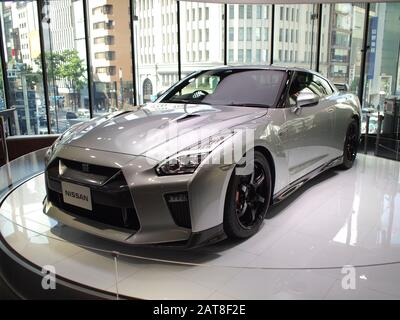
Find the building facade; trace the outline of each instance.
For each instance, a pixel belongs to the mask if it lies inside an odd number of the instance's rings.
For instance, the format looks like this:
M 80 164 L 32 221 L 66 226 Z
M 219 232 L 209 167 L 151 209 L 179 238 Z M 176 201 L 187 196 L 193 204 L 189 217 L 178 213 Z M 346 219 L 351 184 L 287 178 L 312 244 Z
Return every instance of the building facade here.
M 271 5 L 229 4 L 208 3 L 168 0 L 55 0 L 51 1 L 1 1 L 0 8 L 3 44 L 7 86 L 0 86 L 1 91 L 8 87 L 9 104 L 19 106 L 22 133 L 48 132 L 46 122 L 50 124 L 51 132 L 62 132 L 75 122 L 66 118 L 77 116 L 69 113 L 77 113 L 78 121 L 114 110 L 126 108 L 149 101 L 183 77 L 196 70 L 225 65 L 251 64 L 262 65 L 287 65 L 317 70 L 335 82 L 347 84 L 352 92 L 362 95 L 363 105 L 376 109 L 383 106 L 383 98 L 400 94 L 400 70 L 399 65 L 400 37 L 398 31 L 400 12 L 400 3 L 372 3 L 369 7 L 369 24 L 365 24 L 367 5 L 346 3 L 320 4 L 306 4 Z M 72 51 L 77 51 L 78 61 L 74 60 L 78 74 L 57 75 L 53 73 L 48 55 Z M 42 51 L 45 51 L 47 84 L 43 83 Z M 364 71 L 362 68 L 364 40 L 368 43 Z M 71 89 L 66 83 L 72 79 L 79 84 L 78 89 Z M 40 39 L 39 27 L 43 28 L 43 39 Z M 46 90 L 50 101 L 45 101 L 44 96 Z M 6 107 L 3 98 L 0 106 Z M 38 9 L 42 5 L 39 18 Z

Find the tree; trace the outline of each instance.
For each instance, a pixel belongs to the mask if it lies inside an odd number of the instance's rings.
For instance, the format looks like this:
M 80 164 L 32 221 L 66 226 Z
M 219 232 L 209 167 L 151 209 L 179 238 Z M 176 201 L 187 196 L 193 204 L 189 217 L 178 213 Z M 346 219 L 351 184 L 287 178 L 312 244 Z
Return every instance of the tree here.
M 78 52 L 75 50 L 66 50 L 60 53 L 52 52 L 45 53 L 48 77 L 55 80 L 63 80 L 67 88 L 72 95 L 73 105 L 76 110 L 76 105 L 80 106 L 80 90 L 86 85 L 86 69 L 84 61 L 79 56 Z M 34 62 L 41 67 L 41 58 L 40 55 Z
M 58 53 L 48 52 L 45 53 L 45 58 L 47 69 L 48 78 L 49 77 L 53 78 L 56 80 L 60 80 L 59 75 L 59 69 L 60 65 L 62 62 L 62 54 Z M 41 55 L 39 55 L 34 61 L 36 65 L 40 66 L 39 67 L 40 72 L 42 72 Z
M 58 68 L 57 66 L 60 78 L 64 80 L 68 89 L 72 92 L 74 98 L 75 106 L 80 104 L 80 96 L 79 91 L 85 86 L 86 82 L 86 68 L 83 60 L 79 56 L 78 52 L 75 50 L 66 50 L 61 53 L 61 62 Z
M 49 83 L 49 88 L 50 100 L 52 100 L 54 96 L 56 96 L 55 88 L 55 84 L 54 86 L 56 80 L 60 80 L 59 71 L 59 67 L 61 63 L 61 54 L 57 53 L 50 52 L 46 52 L 45 54 L 45 58 L 47 70 L 47 74 Z M 41 60 L 42 58 L 40 54 L 34 61 L 34 62 L 38 67 L 38 73 L 42 74 L 43 73 L 42 68 L 42 62 Z
M 42 81 L 42 78 L 40 73 L 38 72 L 34 72 L 31 66 L 24 66 L 24 67 L 21 71 L 21 73 L 24 73 L 26 77 L 26 81 L 28 88 L 28 89 L 32 90 L 36 85 L 40 85 Z
M 350 86 L 350 91 L 353 92 L 357 92 L 358 87 L 359 77 L 355 77 L 355 78 L 352 82 Z

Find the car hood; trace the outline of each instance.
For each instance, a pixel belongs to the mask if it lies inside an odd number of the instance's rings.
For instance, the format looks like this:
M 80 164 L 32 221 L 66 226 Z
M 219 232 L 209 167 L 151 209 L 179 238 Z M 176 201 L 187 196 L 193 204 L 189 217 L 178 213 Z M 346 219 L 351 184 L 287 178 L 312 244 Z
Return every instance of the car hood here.
M 197 104 L 169 104 L 156 103 L 146 105 L 137 111 L 113 113 L 102 117 L 93 119 L 77 126 L 61 143 L 72 146 L 135 155 L 147 155 L 152 154 L 153 159 L 159 158 L 154 154 L 160 154 L 160 149 L 167 149 L 179 151 L 201 140 L 221 132 L 223 132 L 262 116 L 266 114 L 268 110 L 263 108 L 201 105 Z M 170 151 L 170 155 L 175 152 Z

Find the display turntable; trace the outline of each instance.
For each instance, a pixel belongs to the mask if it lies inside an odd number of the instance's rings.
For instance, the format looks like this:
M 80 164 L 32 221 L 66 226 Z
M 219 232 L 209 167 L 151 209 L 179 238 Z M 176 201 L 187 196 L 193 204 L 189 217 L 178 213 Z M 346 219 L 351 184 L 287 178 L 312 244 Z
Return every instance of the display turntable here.
M 332 169 L 312 181 L 270 211 L 259 233 L 245 241 L 226 240 L 217 244 L 190 250 L 159 247 L 129 246 L 96 237 L 60 224 L 42 213 L 45 194 L 43 159 L 45 150 L 40 150 L 13 161 L 0 169 L 0 194 L 1 270 L 3 278 L 16 293 L 23 297 L 64 298 L 94 298 L 189 299 L 251 299 L 374 298 L 400 298 L 400 204 L 399 199 L 400 163 L 370 156 L 360 155 L 353 169 L 338 174 Z M 356 288 L 343 288 L 343 278 L 354 270 Z M 55 290 L 49 278 L 50 271 L 55 273 Z

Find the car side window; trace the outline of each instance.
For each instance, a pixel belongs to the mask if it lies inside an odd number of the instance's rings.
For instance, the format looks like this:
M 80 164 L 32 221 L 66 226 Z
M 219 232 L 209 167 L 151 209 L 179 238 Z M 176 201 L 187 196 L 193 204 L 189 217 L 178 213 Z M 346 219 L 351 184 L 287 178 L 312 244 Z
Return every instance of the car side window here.
M 297 98 L 301 93 L 313 93 L 321 97 L 328 95 L 326 90 L 319 79 L 321 79 L 320 77 L 316 76 L 311 73 L 303 72 L 296 72 L 296 73 L 290 87 L 289 92 L 289 105 L 292 106 L 296 104 Z
M 317 81 L 323 89 L 325 93 L 325 96 L 329 96 L 329 95 L 333 94 L 333 91 L 329 83 L 324 79 L 318 76 L 313 75 L 318 79 Z

